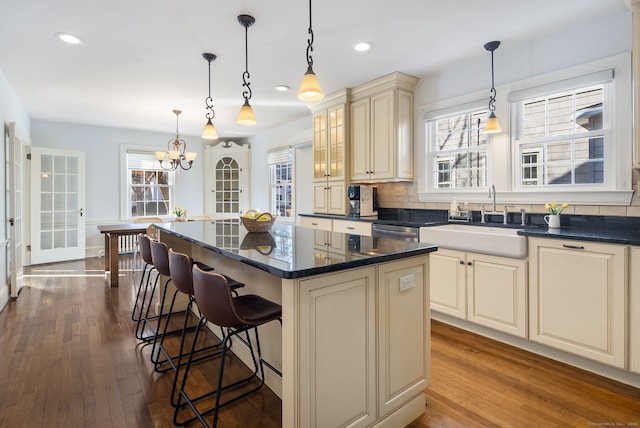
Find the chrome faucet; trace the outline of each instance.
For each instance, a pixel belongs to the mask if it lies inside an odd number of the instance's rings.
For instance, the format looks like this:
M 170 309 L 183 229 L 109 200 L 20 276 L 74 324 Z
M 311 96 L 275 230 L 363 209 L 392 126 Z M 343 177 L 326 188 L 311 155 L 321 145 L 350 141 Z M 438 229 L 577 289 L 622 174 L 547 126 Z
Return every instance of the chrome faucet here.
M 488 197 L 491 198 L 492 198 L 492 213 L 495 213 L 496 211 L 496 197 L 495 188 L 494 184 L 491 184 L 489 188 L 489 193 Z
M 521 218 L 521 225 L 524 226 L 525 226 L 526 214 L 526 210 L 525 208 L 521 208 L 520 210 Z

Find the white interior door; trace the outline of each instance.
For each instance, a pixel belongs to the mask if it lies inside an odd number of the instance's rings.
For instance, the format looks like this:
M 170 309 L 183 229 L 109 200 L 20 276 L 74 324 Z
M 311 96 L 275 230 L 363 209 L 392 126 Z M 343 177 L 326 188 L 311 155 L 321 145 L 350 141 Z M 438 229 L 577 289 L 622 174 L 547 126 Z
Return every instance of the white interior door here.
M 9 209 L 8 215 L 10 243 L 9 247 L 10 259 L 10 282 L 11 280 L 10 292 L 12 297 L 17 297 L 23 281 L 23 245 L 24 227 L 23 214 L 24 210 L 23 191 L 23 144 L 16 131 L 16 124 L 13 122 L 9 124 L 9 155 L 7 180 L 9 185 Z
M 38 147 L 32 147 L 31 180 L 31 263 L 36 264 L 85 258 L 85 218 L 84 214 L 85 194 L 85 154 L 80 152 Z

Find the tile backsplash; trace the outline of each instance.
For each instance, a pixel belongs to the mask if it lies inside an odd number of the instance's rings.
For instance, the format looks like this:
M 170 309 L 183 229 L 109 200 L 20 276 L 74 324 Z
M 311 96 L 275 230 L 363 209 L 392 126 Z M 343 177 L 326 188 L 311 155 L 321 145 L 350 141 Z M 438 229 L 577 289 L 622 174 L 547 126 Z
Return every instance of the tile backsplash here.
M 450 206 L 450 201 L 444 202 L 420 202 L 418 196 L 418 186 L 416 182 L 406 182 L 402 183 L 389 183 L 377 184 L 379 205 L 386 208 L 431 209 L 448 210 Z M 600 206 L 594 205 L 571 205 L 564 211 L 566 214 L 589 215 L 620 216 L 625 216 L 640 217 L 640 198 L 638 198 L 638 183 L 636 171 L 634 171 L 633 180 L 634 184 L 633 188 L 634 192 L 632 199 L 631 205 L 620 206 L 604 205 Z M 543 204 L 517 204 L 513 211 L 517 211 L 521 208 L 525 208 L 528 213 L 547 213 Z M 480 210 L 483 204 L 477 203 L 468 203 L 468 210 Z

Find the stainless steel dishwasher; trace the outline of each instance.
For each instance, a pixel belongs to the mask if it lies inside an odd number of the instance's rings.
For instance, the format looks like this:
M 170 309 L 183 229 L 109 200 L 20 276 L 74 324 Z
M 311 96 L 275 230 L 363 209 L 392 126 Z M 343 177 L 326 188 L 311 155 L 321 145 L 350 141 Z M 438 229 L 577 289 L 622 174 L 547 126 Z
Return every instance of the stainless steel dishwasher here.
M 419 227 L 404 226 L 398 225 L 382 224 L 374 223 L 372 227 L 372 237 L 380 237 L 391 238 L 414 242 L 419 242 Z

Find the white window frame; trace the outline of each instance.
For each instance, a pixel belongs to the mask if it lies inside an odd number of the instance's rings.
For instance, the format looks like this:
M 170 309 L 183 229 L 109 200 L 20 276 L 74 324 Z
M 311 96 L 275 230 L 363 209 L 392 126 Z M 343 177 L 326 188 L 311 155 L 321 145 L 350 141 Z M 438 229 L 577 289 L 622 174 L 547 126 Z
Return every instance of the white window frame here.
M 147 153 L 155 158 L 155 151 L 151 148 L 147 146 L 141 146 L 122 144 L 120 148 L 120 157 L 121 161 L 120 172 L 120 216 L 122 220 L 132 220 L 137 218 L 131 215 L 129 202 L 129 189 L 130 185 L 129 180 L 129 172 L 127 162 L 127 156 L 129 152 Z M 168 214 L 164 215 L 149 215 L 147 216 L 158 217 L 168 220 L 174 217 L 172 213 L 175 202 L 175 172 L 171 171 L 169 174 L 169 207 Z
M 290 199 L 290 217 L 278 216 L 278 221 L 283 222 L 288 222 L 292 223 L 296 221 L 297 214 L 295 206 L 295 157 L 293 148 L 290 146 L 286 146 L 270 150 L 267 154 L 267 159 L 269 178 L 269 198 L 270 212 L 277 214 L 275 207 L 273 206 L 275 194 L 274 188 L 282 186 L 282 183 L 273 183 L 273 177 L 272 168 L 279 164 L 287 163 L 291 162 L 291 182 L 287 184 L 290 188 L 291 201 Z
M 501 117 L 507 113 L 498 114 L 503 129 L 502 133 L 491 135 L 487 155 L 487 183 L 496 183 L 500 203 L 543 204 L 553 200 L 565 202 L 574 205 L 629 205 L 633 194 L 632 185 L 633 125 L 631 62 L 631 53 L 628 52 L 497 87 L 499 97 L 495 104 L 503 105 L 505 112 L 509 111 L 509 117 Z M 595 188 L 586 186 L 580 190 L 576 188 L 553 189 L 546 187 L 528 190 L 516 186 L 517 180 L 515 172 L 520 164 L 518 151 L 510 144 L 513 121 L 510 109 L 507 105 L 510 94 L 554 84 L 562 85 L 571 79 L 612 69 L 614 76 L 612 91 L 611 122 L 607 171 L 612 174 L 607 187 Z M 421 202 L 438 202 L 449 201 L 453 198 L 473 203 L 485 203 L 487 199 L 486 188 L 460 191 L 433 188 L 433 175 L 428 136 L 425 129 L 423 144 L 423 155 L 417 160 L 419 170 L 423 172 L 420 178 L 418 195 Z M 487 105 L 488 98 L 483 91 L 449 100 L 444 100 L 423 107 L 425 122 L 437 117 Z

